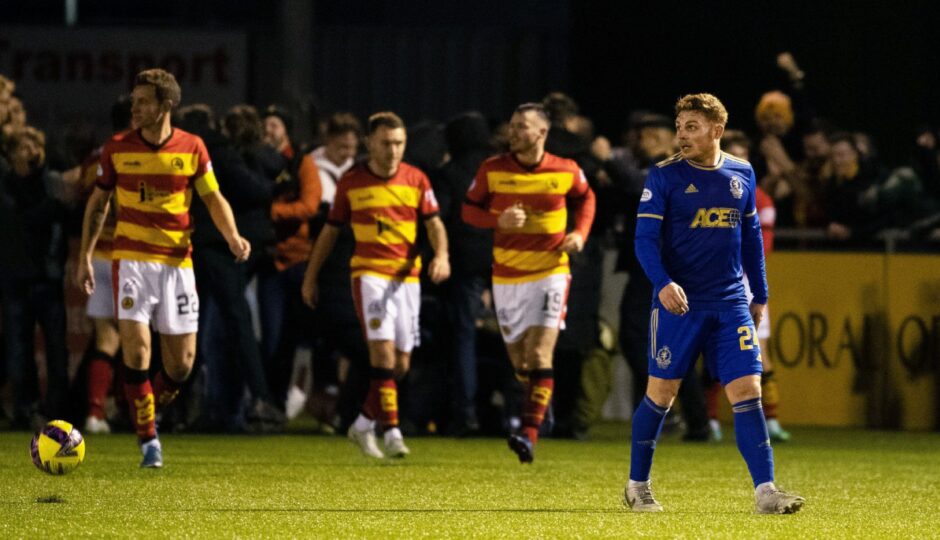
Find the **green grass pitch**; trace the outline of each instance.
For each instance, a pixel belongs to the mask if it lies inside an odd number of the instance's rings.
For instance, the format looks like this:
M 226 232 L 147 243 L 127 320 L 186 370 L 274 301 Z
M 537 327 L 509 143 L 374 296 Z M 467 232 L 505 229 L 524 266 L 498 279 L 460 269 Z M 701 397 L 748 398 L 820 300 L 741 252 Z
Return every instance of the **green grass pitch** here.
M 35 469 L 29 459 L 29 433 L 0 433 L 0 539 L 69 536 L 112 537 L 365 537 L 370 538 L 465 537 L 568 538 L 578 537 L 791 538 L 907 538 L 940 537 L 940 435 L 815 429 L 793 429 L 794 442 L 774 445 L 779 485 L 803 494 L 808 501 L 802 512 L 788 516 L 754 515 L 751 482 L 732 440 L 717 444 L 683 443 L 675 436 L 665 436 L 659 445 L 653 472 L 654 486 L 665 513 L 640 515 L 623 510 L 619 497 L 629 468 L 628 426 L 608 423 L 595 429 L 589 442 L 544 439 L 537 449 L 535 465 L 522 467 L 500 439 L 409 438 L 412 455 L 401 461 L 369 462 L 344 438 L 296 434 L 262 437 L 164 435 L 164 470 L 138 470 L 139 455 L 132 434 L 88 436 L 86 462 L 73 474 L 54 478 Z

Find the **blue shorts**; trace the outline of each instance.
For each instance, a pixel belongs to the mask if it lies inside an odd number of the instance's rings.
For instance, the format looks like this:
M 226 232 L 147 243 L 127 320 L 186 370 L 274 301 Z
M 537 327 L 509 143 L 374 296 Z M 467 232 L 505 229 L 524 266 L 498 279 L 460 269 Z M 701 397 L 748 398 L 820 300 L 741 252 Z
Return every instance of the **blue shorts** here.
M 720 311 L 712 310 L 692 310 L 681 316 L 671 314 L 656 300 L 651 311 L 648 348 L 649 362 L 649 375 L 664 379 L 683 379 L 701 353 L 704 357 L 709 373 L 718 378 L 723 386 L 742 376 L 761 374 L 762 368 L 759 344 L 750 313 L 745 306 Z

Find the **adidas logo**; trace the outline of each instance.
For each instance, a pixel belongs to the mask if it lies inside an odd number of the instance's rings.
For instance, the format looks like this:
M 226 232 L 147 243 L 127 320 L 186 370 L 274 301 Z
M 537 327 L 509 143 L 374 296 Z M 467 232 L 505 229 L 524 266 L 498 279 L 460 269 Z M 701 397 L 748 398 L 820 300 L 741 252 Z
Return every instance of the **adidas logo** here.
M 689 185 L 685 191 L 686 194 L 698 193 L 698 189 L 693 185 L 695 184 L 689 184 Z

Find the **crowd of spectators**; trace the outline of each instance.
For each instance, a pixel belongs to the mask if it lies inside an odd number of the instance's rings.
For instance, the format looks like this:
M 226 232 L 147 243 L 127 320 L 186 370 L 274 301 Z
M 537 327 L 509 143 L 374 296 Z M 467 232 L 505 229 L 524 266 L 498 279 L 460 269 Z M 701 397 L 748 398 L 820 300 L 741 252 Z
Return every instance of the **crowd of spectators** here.
M 236 265 L 203 205 L 194 200 L 194 264 L 201 304 L 196 376 L 189 385 L 186 398 L 166 413 L 162 427 L 237 432 L 277 432 L 300 411 L 307 410 L 319 431 L 343 431 L 355 417 L 368 384 L 368 356 L 351 300 L 349 272 L 353 235 L 345 230 L 320 275 L 320 300 L 315 313 L 302 303 L 299 290 L 307 258 L 341 178 L 361 153 L 361 128 L 356 116 L 340 111 L 317 121 L 315 141 L 294 140 L 298 119 L 283 107 L 238 105 L 219 116 L 208 105 L 196 104 L 177 109 L 173 124 L 204 138 L 222 191 L 232 206 L 240 232 L 253 246 L 250 260 Z M 546 150 L 578 161 L 598 197 L 597 217 L 583 252 L 571 258 L 573 278 L 566 326 L 556 349 L 554 417 L 544 428 L 559 436 L 581 437 L 599 414 L 610 385 L 610 358 L 618 345 L 634 373 L 633 395 L 639 399 L 645 387 L 646 334 L 651 288 L 632 251 L 636 209 L 648 167 L 676 152 L 672 112 L 637 110 L 629 116 L 619 141 L 598 136 L 572 97 L 554 91 L 542 100 L 553 121 Z M 440 124 L 428 121 L 410 127 L 405 160 L 423 169 L 431 179 L 450 238 L 453 276 L 441 286 L 423 283 L 421 347 L 416 351 L 411 372 L 401 384 L 403 429 L 412 433 L 439 432 L 460 435 L 503 432 L 518 425 L 519 391 L 495 324 L 489 281 L 492 252 L 492 234 L 465 224 L 460 217 L 461 203 L 479 165 L 490 155 L 507 150 L 505 123 L 469 111 Z M 65 271 L 70 239 L 79 234 L 83 166 L 66 158 L 48 159 L 44 132 L 31 126 L 14 82 L 0 75 L 0 291 L 2 298 L 1 426 L 25 429 L 47 417 L 69 417 L 80 423 L 86 410 L 81 367 L 70 383 L 66 342 Z M 914 133 L 910 162 L 891 168 L 880 160 L 873 140 L 864 133 L 836 127 L 814 108 L 805 76 L 788 53 L 777 59 L 790 84 L 756 99 L 754 134 L 737 133 L 734 143 L 748 148 L 760 185 L 775 201 L 778 228 L 792 232 L 790 238 L 823 238 L 846 245 L 870 246 L 887 237 L 937 242 L 940 232 L 940 132 L 927 126 Z M 617 250 L 616 271 L 629 274 L 617 325 L 598 317 L 605 250 Z M 708 420 L 695 414 L 699 407 L 684 406 L 688 436 L 700 437 Z M 680 403 L 702 401 L 700 385 L 684 384 Z M 36 325 L 41 329 L 43 355 L 34 348 Z M 108 416 L 119 425 L 121 407 L 115 407 Z M 38 369 L 37 356 L 44 357 L 44 370 Z

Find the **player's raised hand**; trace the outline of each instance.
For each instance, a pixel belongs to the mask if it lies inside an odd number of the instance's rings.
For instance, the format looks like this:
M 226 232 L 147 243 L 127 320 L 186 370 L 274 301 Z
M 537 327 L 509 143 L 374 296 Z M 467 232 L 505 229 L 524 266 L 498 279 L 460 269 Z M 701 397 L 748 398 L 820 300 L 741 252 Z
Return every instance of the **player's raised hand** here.
M 661 289 L 658 296 L 661 303 L 669 312 L 675 315 L 685 315 L 689 310 L 688 301 L 683 289 L 678 284 L 671 282 Z
M 432 282 L 436 284 L 440 283 L 448 279 L 451 273 L 451 269 L 448 256 L 435 256 L 431 261 L 428 270 L 428 274 Z
M 93 270 L 91 260 L 81 256 L 80 259 L 76 266 L 75 282 L 82 291 L 87 295 L 91 295 L 95 289 L 95 283 Z
M 249 258 L 251 250 L 250 243 L 244 238 L 236 234 L 229 242 L 230 251 L 234 254 L 237 262 L 244 262 Z
M 753 302 L 749 306 L 749 311 L 753 320 L 755 328 L 759 327 L 764 313 L 765 304 L 760 304 Z
M 803 78 L 804 74 L 800 69 L 793 55 L 789 51 L 785 51 L 777 55 L 777 66 L 788 74 L 792 80 L 798 80 Z
M 526 214 L 521 203 L 516 203 L 516 204 L 505 209 L 500 215 L 498 219 L 498 224 L 500 228 L 512 229 L 522 227 L 526 220 Z
M 582 251 L 584 244 L 584 240 L 580 234 L 572 232 L 565 236 L 562 243 L 559 248 L 559 250 L 569 254 L 578 253 Z

